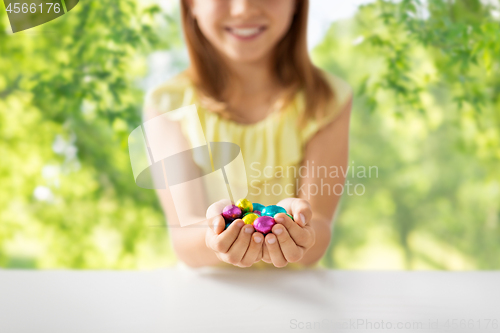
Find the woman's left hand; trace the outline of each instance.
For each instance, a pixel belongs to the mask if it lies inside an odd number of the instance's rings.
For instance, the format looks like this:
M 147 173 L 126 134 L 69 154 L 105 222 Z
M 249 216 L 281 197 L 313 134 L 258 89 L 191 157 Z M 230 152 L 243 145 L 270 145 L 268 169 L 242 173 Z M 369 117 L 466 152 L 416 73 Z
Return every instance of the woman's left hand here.
M 286 199 L 278 204 L 286 209 L 295 218 L 293 220 L 285 214 L 281 213 L 275 215 L 276 225 L 273 226 L 272 233 L 266 234 L 263 250 L 263 254 L 262 261 L 270 263 L 279 268 L 284 267 L 290 262 L 297 262 L 301 260 L 306 252 L 315 244 L 315 233 L 314 229 L 310 224 L 312 216 L 312 211 L 309 202 L 303 199 L 296 199 Z

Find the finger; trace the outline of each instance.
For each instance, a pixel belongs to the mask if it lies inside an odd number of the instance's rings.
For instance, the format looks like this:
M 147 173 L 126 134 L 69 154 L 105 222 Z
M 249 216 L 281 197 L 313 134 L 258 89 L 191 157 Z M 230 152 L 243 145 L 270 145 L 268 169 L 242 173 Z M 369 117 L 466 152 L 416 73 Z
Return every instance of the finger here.
M 291 214 L 296 222 L 303 227 L 311 220 L 312 216 L 312 210 L 310 205 L 309 202 L 303 199 L 295 199 L 291 204 Z
M 291 204 L 294 203 L 292 202 L 298 198 L 285 198 L 277 203 L 276 205 L 279 206 L 284 207 L 287 212 L 291 212 Z
M 206 215 L 207 220 L 208 218 L 208 223 L 209 227 L 213 230 L 216 235 L 220 234 L 224 230 L 225 226 L 225 220 L 222 218 L 221 213 L 223 209 L 226 205 L 230 204 L 230 200 L 224 199 L 216 202 L 210 206 L 207 210 Z
M 231 205 L 231 201 L 228 199 L 222 199 L 210 205 L 206 212 L 206 218 L 209 219 L 221 214 L 224 207 Z
M 296 262 L 298 261 L 303 257 L 304 249 L 298 246 L 290 236 L 286 228 L 283 225 L 277 224 L 273 226 L 272 231 L 276 236 L 282 253 L 287 262 Z
M 210 246 L 214 251 L 223 253 L 227 253 L 230 248 L 237 238 L 242 227 L 245 223 L 240 219 L 233 222 L 225 231 L 215 236 L 210 244 Z
M 264 239 L 263 235 L 258 232 L 254 232 L 251 236 L 251 240 L 249 245 L 241 260 L 241 265 L 244 267 L 249 267 L 256 262 L 262 250 L 262 243 Z M 245 227 L 253 230 L 253 226 Z
M 296 243 L 301 241 L 300 237 L 304 236 L 303 231 L 303 227 L 296 223 L 287 215 L 283 213 L 279 213 L 274 216 L 275 221 L 279 224 L 283 225 L 285 227 L 292 238 Z
M 220 215 L 216 215 L 213 217 L 208 219 L 208 224 L 209 228 L 213 231 L 213 235 L 216 236 L 218 235 L 224 230 L 225 226 L 225 222 L 224 218 Z
M 244 227 L 240 228 L 238 236 L 225 255 L 225 260 L 229 263 L 235 265 L 240 264 L 240 263 L 251 243 L 251 236 L 254 231 L 253 226 L 249 225 L 244 225 Z
M 279 245 L 279 244 L 275 235 L 271 233 L 269 233 L 265 238 L 267 247 L 268 247 L 271 260 L 274 266 L 280 268 L 285 267 L 288 263 L 284 257 Z
M 262 246 L 260 248 L 258 255 L 255 262 L 261 261 L 263 258 L 263 252 L 264 242 L 264 238 L 262 234 L 262 242 L 261 240 Z
M 265 242 L 263 243 L 262 252 L 262 260 L 267 263 L 272 263 L 269 253 L 269 251 L 267 246 Z

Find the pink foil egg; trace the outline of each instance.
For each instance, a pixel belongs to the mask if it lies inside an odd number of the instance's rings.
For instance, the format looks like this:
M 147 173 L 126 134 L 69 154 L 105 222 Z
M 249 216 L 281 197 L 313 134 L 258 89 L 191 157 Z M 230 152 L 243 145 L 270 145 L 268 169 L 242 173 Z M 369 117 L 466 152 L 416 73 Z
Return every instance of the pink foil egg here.
M 222 215 L 227 221 L 231 221 L 240 218 L 242 214 L 241 209 L 235 205 L 229 205 L 223 208 Z
M 273 217 L 269 216 L 262 216 L 258 218 L 253 222 L 253 224 L 255 230 L 264 234 L 270 233 L 272 228 L 276 223 Z

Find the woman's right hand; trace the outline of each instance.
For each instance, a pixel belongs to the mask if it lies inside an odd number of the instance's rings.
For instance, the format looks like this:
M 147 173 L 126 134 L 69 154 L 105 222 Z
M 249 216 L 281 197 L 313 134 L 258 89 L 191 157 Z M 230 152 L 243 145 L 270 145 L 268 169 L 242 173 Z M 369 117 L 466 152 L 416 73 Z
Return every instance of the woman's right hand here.
M 263 247 L 263 242 L 264 236 L 259 232 L 255 232 L 253 225 L 245 225 L 242 219 L 235 220 L 225 231 L 225 221 L 221 214 L 224 207 L 232 203 L 228 200 L 221 200 L 211 205 L 208 209 L 206 214 L 209 228 L 206 233 L 206 244 L 208 248 L 214 251 L 219 260 L 240 267 L 249 267 L 262 259 Z

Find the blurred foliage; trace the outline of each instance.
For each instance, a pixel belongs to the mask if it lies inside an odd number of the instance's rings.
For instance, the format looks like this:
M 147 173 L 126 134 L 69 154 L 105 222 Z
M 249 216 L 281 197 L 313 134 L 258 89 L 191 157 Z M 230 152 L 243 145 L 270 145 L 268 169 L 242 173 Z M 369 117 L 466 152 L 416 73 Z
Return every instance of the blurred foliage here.
M 150 228 L 149 225 L 162 225 L 164 219 L 155 194 L 138 188 L 133 181 L 127 146 L 128 134 L 140 124 L 143 93 L 137 81 L 147 72 L 146 55 L 159 48 L 169 48 L 181 42 L 179 36 L 166 36 L 160 33 L 175 23 L 156 6 L 143 7 L 137 1 L 125 0 L 121 1 L 83 1 L 70 13 L 39 27 L 15 34 L 11 33 L 5 10 L 0 13 L 0 153 L 2 160 L 0 167 L 0 266 L 17 267 L 130 268 L 145 265 L 154 258 L 162 262 L 172 260 L 172 256 L 159 256 L 169 252 L 165 229 Z
M 314 58 L 318 65 L 343 77 L 355 87 L 356 93 L 352 124 L 350 157 L 357 165 L 378 166 L 379 176 L 367 179 L 351 178 L 351 182 L 364 184 L 367 192 L 362 196 L 344 196 L 336 226 L 334 241 L 324 261 L 326 265 L 347 268 L 473 269 L 500 269 L 500 173 L 498 169 L 500 158 L 500 39 L 499 3 L 496 7 L 473 0 L 442 1 L 429 0 L 425 7 L 420 0 L 380 1 L 361 7 L 355 19 L 334 24 L 322 44 L 315 49 Z
M 500 269 L 500 176 L 498 169 L 500 154 L 499 134 L 500 46 L 498 2 L 482 2 L 478 0 L 408 0 L 396 1 L 380 0 L 372 4 L 361 6 L 355 18 L 335 23 L 312 55 L 318 65 L 346 79 L 356 90 L 351 137 L 351 159 L 355 165 L 378 166 L 378 177 L 348 179 L 352 183 L 364 184 L 366 191 L 364 196 L 343 196 L 331 246 L 323 261 L 326 266 L 340 268 L 474 269 Z M 144 93 L 141 89 L 141 80 L 147 72 L 147 55 L 156 50 L 177 50 L 182 48 L 177 15 L 169 16 L 155 6 L 146 6 L 135 0 L 105 1 L 83 1 L 68 14 L 41 26 L 11 35 L 5 10 L 0 11 L 0 182 L 0 267 L 53 268 L 137 268 L 165 266 L 175 261 L 165 228 L 152 227 L 165 223 L 155 192 L 141 189 L 134 184 L 127 149 L 127 136 L 141 121 L 141 109 Z

